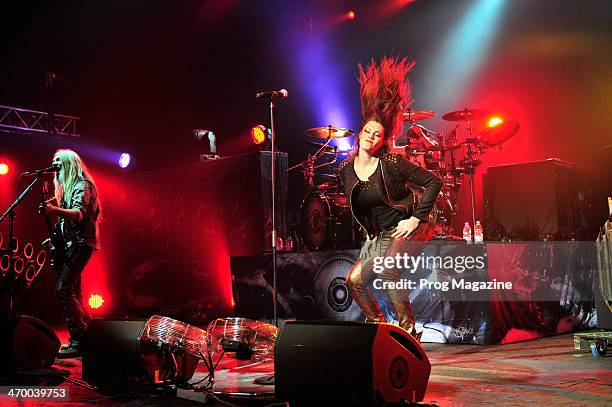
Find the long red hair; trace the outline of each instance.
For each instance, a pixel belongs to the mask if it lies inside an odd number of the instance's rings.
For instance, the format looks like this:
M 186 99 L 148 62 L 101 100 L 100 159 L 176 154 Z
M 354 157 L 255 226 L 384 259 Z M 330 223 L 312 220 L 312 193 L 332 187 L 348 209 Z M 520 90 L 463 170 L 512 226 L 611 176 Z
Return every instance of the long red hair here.
M 408 73 L 415 65 L 414 61 L 409 61 L 405 58 L 393 57 L 384 57 L 378 65 L 373 59 L 365 69 L 360 63 L 358 66 L 363 122 L 360 130 L 367 121 L 373 120 L 378 122 L 384 127 L 384 137 L 386 141 L 401 129 L 403 117 L 402 112 L 409 108 L 413 100 L 411 99 L 412 88 L 408 79 Z

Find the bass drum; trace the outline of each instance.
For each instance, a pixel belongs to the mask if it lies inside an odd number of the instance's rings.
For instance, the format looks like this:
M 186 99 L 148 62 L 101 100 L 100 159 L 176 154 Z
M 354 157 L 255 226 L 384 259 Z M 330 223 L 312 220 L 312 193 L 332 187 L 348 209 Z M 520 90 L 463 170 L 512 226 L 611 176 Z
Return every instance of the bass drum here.
M 355 236 L 353 228 L 353 222 L 349 206 L 343 194 L 332 194 L 326 195 L 322 193 L 310 192 L 305 197 L 300 207 L 300 220 L 302 228 L 302 236 L 305 246 L 311 251 L 338 249 L 349 249 L 355 247 Z

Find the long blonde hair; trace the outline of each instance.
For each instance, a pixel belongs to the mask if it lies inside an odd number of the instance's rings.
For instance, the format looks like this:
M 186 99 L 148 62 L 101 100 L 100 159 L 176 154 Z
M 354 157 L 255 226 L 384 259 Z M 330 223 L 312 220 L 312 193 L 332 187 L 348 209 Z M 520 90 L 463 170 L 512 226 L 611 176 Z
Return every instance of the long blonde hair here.
M 53 156 L 60 159 L 61 170 L 54 179 L 55 193 L 55 197 L 59 206 L 62 200 L 69 205 L 76 185 L 79 181 L 84 180 L 89 181 L 95 188 L 97 194 L 97 189 L 93 177 L 77 153 L 69 149 L 58 149 Z

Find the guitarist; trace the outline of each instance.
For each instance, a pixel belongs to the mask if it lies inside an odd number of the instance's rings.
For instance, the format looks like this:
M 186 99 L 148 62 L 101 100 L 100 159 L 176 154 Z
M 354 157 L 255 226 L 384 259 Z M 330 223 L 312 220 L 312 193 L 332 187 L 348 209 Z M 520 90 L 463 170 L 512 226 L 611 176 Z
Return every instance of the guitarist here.
M 79 357 L 81 353 L 80 344 L 90 318 L 82 304 L 81 275 L 94 251 L 100 249 L 98 224 L 100 217 L 99 195 L 93 177 L 77 153 L 68 149 L 60 149 L 54 154 L 53 161 L 60 169 L 54 177 L 55 201 L 60 203 L 57 207 L 48 201 L 41 205 L 40 212 L 45 215 L 55 215 L 59 218 L 56 227 L 56 234 L 63 237 L 63 255 L 54 267 L 58 274 L 55 293 L 70 335 L 69 343 L 62 346 L 57 358 Z

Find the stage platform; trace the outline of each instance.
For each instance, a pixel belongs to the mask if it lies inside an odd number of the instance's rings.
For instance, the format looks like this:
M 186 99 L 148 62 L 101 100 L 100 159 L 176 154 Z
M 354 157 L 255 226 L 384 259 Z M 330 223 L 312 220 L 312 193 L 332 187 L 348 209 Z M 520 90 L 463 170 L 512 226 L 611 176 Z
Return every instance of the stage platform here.
M 484 244 L 468 244 L 464 241 L 433 241 L 428 243 L 417 258 L 421 263 L 410 270 L 403 262 L 399 268 L 402 282 L 415 284 L 397 288 L 405 291 L 411 303 L 418 330 L 423 332 L 422 342 L 489 345 L 516 342 L 595 328 L 596 320 L 594 294 L 596 247 L 593 242 L 488 242 Z M 345 281 L 350 269 L 358 257 L 359 249 L 302 253 L 280 252 L 277 257 L 277 306 L 279 319 L 342 321 L 364 322 L 365 317 L 350 293 Z M 273 313 L 273 279 L 271 255 L 230 257 L 235 304 L 234 315 L 257 320 L 269 320 Z M 373 277 L 369 286 L 388 322 L 395 319 L 393 307 L 388 304 L 388 298 Z M 510 289 L 470 289 L 467 284 L 486 286 L 493 283 L 502 284 Z M 465 267 L 469 258 L 473 261 L 471 267 Z
M 567 334 L 525 342 L 489 346 L 452 344 L 424 344 L 432 366 L 431 376 L 424 402 L 441 406 L 607 406 L 612 405 L 612 364 L 609 356 L 596 358 L 590 352 L 574 350 L 573 334 Z M 70 395 L 70 405 L 131 406 L 195 406 L 200 404 L 171 395 L 154 394 L 128 389 L 105 393 L 84 388 L 63 380 L 63 376 L 73 379 L 81 379 L 81 359 L 67 359 L 56 363 L 53 369 L 25 372 L 17 376 L 1 376 L 0 385 L 43 385 L 68 387 Z M 224 393 L 258 393 L 264 396 L 273 393 L 273 386 L 254 385 L 253 379 L 273 373 L 273 363 L 267 362 L 239 361 L 227 354 L 218 366 L 216 377 L 216 391 Z M 270 397 L 254 400 L 222 397 L 235 405 L 252 405 L 263 406 L 275 403 Z M 200 363 L 192 382 L 204 376 L 204 366 Z M 332 385 L 321 383 L 321 393 L 332 390 Z M 27 402 L 19 405 L 32 406 L 50 404 L 39 402 Z M 227 405 L 213 399 L 210 405 Z M 60 331 L 60 336 L 65 341 L 67 334 Z M 320 405 L 325 405 L 323 398 Z

